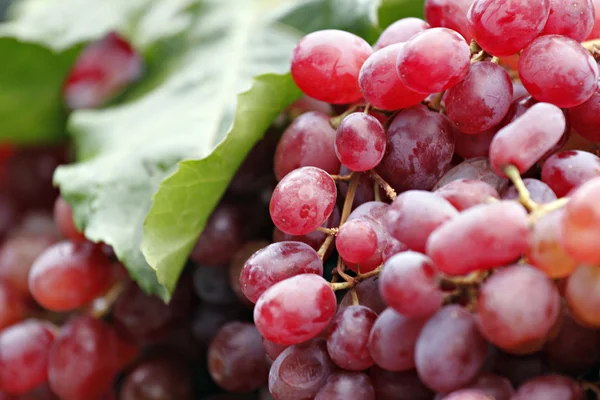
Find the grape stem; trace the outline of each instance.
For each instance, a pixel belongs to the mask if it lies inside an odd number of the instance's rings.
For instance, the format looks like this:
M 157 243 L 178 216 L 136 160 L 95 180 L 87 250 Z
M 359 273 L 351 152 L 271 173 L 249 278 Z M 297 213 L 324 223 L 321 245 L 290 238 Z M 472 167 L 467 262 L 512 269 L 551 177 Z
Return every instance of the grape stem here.
M 358 109 L 361 107 L 365 107 L 365 104 L 355 104 L 347 109 L 345 112 L 339 115 L 330 118 L 330 125 L 335 129 L 337 129 L 343 120 L 349 115 L 353 113 Z
M 94 300 L 91 305 L 89 313 L 93 318 L 98 319 L 102 318 L 108 314 L 112 308 L 113 305 L 116 301 L 125 288 L 125 281 L 119 281 L 112 286 L 103 296 Z
M 356 283 L 352 282 L 341 282 L 339 283 L 330 283 L 330 285 L 333 291 L 344 290 L 350 289 L 354 287 Z
M 324 233 L 328 235 L 334 236 L 338 234 L 339 230 L 339 228 L 330 228 L 322 227 L 322 226 L 317 228 L 317 231 Z
M 510 179 L 517 190 L 519 197 L 520 202 L 530 211 L 534 211 L 540 207 L 536 202 L 531 199 L 531 196 L 529 191 L 526 187 L 520 175 L 520 173 L 516 166 L 512 165 L 508 165 L 504 170 L 505 175 Z
M 370 170 L 369 173 L 372 178 L 385 192 L 388 197 L 393 201 L 397 198 L 397 195 L 395 191 L 378 173 L 373 170 Z
M 362 273 L 357 274 L 357 279 L 362 280 L 366 279 L 373 276 L 378 275 L 381 271 L 383 267 L 383 263 L 382 265 L 380 265 L 375 269 L 367 273 L 361 274 Z
M 343 207 L 340 222 L 340 226 L 345 223 L 349 216 L 351 212 L 354 199 L 358 185 L 360 181 L 360 174 L 353 172 L 351 175 L 350 181 Z
M 595 56 L 599 54 L 600 50 L 600 39 L 596 39 L 592 40 L 581 43 L 583 47 Z
M 355 289 L 354 288 L 350 291 L 352 299 L 352 304 L 356 306 L 359 305 L 360 305 L 358 297 Z
M 329 247 L 333 241 L 334 237 L 333 235 L 328 235 L 322 245 L 317 252 L 318 254 L 322 261 L 323 260 L 327 251 Z
M 338 257 L 338 260 L 336 270 L 338 275 L 347 282 L 354 282 L 355 280 L 354 278 L 345 273 L 345 267 L 341 258 L 342 257 Z
M 532 225 L 534 224 L 547 214 L 562 208 L 569 202 L 569 198 L 563 197 L 547 204 L 539 205 L 539 207 L 530 214 L 529 219 L 530 224 Z
M 369 114 L 372 108 L 371 104 L 369 103 L 367 103 L 365 107 L 363 112 L 366 114 Z
M 374 197 L 375 201 L 381 202 L 382 201 L 381 197 L 379 184 L 376 182 L 374 182 Z
M 352 175 L 350 174 L 346 174 L 348 175 L 330 175 L 332 179 L 333 179 L 336 181 L 349 181 Z

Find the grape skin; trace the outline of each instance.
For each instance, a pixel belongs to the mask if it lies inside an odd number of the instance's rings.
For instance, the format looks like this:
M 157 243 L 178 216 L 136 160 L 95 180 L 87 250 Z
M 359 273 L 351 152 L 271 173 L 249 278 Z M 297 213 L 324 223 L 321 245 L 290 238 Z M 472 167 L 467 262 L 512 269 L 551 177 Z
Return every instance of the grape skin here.
M 578 106 L 570 108 L 568 111 L 569 120 L 574 128 L 580 135 L 589 140 L 596 143 L 600 143 L 600 88 L 597 88 L 593 95 L 587 100 Z
M 480 133 L 475 135 L 473 134 L 469 134 L 458 131 L 455 132 L 455 154 L 466 159 L 478 157 L 488 157 L 489 153 L 489 147 L 494 137 L 499 130 L 498 126 Z
M 434 393 L 421 382 L 415 371 L 397 372 L 387 371 L 375 366 L 370 369 L 370 375 L 376 394 L 376 400 L 430 400 L 434 397 Z
M 10 283 L 0 280 L 0 330 L 1 330 L 22 320 L 25 319 L 28 309 L 26 300 Z
M 483 392 L 479 390 L 475 389 L 462 389 L 451 393 L 441 398 L 441 400 L 494 400 Z
M 119 394 L 121 400 L 160 400 L 164 399 L 193 400 L 193 387 L 192 377 L 183 364 L 177 360 L 165 357 L 157 357 L 146 360 L 135 366 L 125 379 Z
M 547 375 L 532 379 L 519 387 L 512 399 L 513 400 L 538 400 L 559 399 L 584 400 L 584 391 L 575 381 L 567 377 L 558 375 Z
M 600 316 L 597 311 L 600 304 L 600 293 L 598 293 L 597 288 L 600 283 L 600 269 L 596 266 L 584 265 L 580 265 L 568 279 L 565 291 L 565 298 L 574 318 L 580 323 L 585 326 L 597 329 L 600 329 Z
M 355 398 L 363 400 L 375 400 L 375 393 L 369 377 L 363 373 L 340 372 L 331 375 L 328 379 L 325 385 L 317 394 L 314 400 L 344 400 L 352 398 Z
M 456 31 L 462 35 L 469 44 L 472 38 L 468 28 L 467 13 L 474 0 L 425 0 L 424 11 L 427 22 L 434 27 L 445 27 Z
M 562 243 L 569 255 L 579 262 L 596 264 L 600 263 L 600 254 L 597 250 L 597 244 L 600 239 L 600 213 L 597 208 L 598 200 L 600 197 L 600 178 L 593 178 L 581 186 L 574 192 L 565 208 L 563 227 Z
M 476 205 L 486 203 L 490 198 L 501 199 L 496 189 L 487 183 L 481 180 L 463 179 L 457 179 L 441 187 L 434 192 L 435 194 L 444 198 L 459 211 L 463 211 Z
M 419 18 L 409 17 L 407 18 L 403 18 L 396 21 L 390 25 L 382 32 L 374 46 L 374 50 L 377 51 L 388 46 L 399 43 L 403 43 L 407 41 L 415 35 L 430 28 L 430 25 L 426 22 Z
M 362 218 L 357 218 L 348 221 L 342 225 L 336 238 L 336 247 L 340 256 L 347 262 L 356 263 L 362 263 L 372 257 L 378 251 L 378 236 L 376 231 L 369 221 Z
M 569 1 L 555 0 L 550 0 L 550 12 L 549 17 L 540 35 L 555 34 L 565 36 L 579 42 L 584 41 L 590 34 L 594 26 L 595 15 L 594 14 L 594 5 L 592 0 L 573 0 Z
M 336 132 L 335 141 L 335 152 L 339 161 L 353 171 L 366 171 L 372 169 L 377 166 L 383 157 L 386 145 L 386 135 L 383 127 L 379 121 L 374 117 L 364 113 L 353 113 L 344 118 Z
M 508 179 L 497 175 L 491 167 L 489 159 L 484 157 L 479 157 L 466 160 L 448 171 L 437 183 L 432 190 L 438 189 L 455 180 L 463 179 L 480 180 L 487 183 L 495 189 L 499 194 L 503 194 L 508 187 L 509 183 Z
M 379 284 L 380 276 L 373 276 L 362 281 L 357 284 L 354 289 L 360 304 L 372 310 L 377 314 L 380 314 L 387 306 L 381 296 L 379 289 Z M 339 303 L 337 312 L 339 313 L 347 307 L 352 306 L 352 297 L 350 292 L 348 292 Z
M 580 186 L 593 178 L 600 176 L 600 158 L 593 154 L 585 151 L 575 150 L 569 150 L 554 154 L 545 161 L 541 173 L 542 181 L 549 185 L 559 198 L 566 196 L 574 189 Z

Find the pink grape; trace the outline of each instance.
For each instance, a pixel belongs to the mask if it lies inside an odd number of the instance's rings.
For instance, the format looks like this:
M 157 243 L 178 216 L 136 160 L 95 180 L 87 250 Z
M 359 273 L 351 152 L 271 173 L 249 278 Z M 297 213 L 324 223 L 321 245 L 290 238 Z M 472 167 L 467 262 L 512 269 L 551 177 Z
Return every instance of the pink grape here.
M 354 372 L 339 372 L 330 376 L 324 386 L 316 395 L 315 400 L 344 400 L 352 398 L 355 398 L 363 400 L 375 400 L 375 392 L 370 379 L 366 374 Z
M 370 369 L 370 375 L 376 394 L 376 400 L 430 400 L 434 397 L 434 393 L 420 381 L 416 371 L 396 372 L 387 371 L 375 366 Z
M 303 342 L 315 337 L 326 327 L 334 316 L 337 306 L 335 295 L 328 282 L 314 274 L 301 274 L 277 283 L 263 293 L 257 302 L 254 311 L 254 320 L 257 328 L 263 337 L 274 342 L 282 344 L 294 344 Z
M 577 268 L 578 264 L 572 257 L 567 254 L 561 244 L 561 240 L 563 233 L 563 224 L 564 210 L 560 209 L 549 213 L 544 216 L 536 222 L 531 233 L 530 245 L 526 254 L 528 260 L 531 264 L 545 273 L 551 278 L 555 279 L 569 276 Z
M 293 80 L 306 95 L 325 102 L 335 104 L 344 104 L 356 101 L 362 97 L 357 80 L 360 69 L 365 60 L 372 54 L 371 46 L 361 38 L 348 32 L 337 30 L 323 30 L 308 34 L 300 40 L 294 50 L 291 63 L 291 72 Z
M 442 272 L 452 275 L 461 275 L 475 271 L 493 268 L 516 261 L 526 250 L 528 245 L 529 231 L 527 213 L 521 205 L 511 201 L 502 201 L 497 203 L 477 205 L 465 211 L 433 232 L 427 244 L 427 254 Z
M 597 244 L 600 239 L 600 211 L 597 206 L 600 195 L 600 178 L 593 178 L 582 185 L 573 193 L 565 209 L 563 220 L 563 228 L 562 243 L 568 254 L 578 262 L 596 264 L 600 263 L 600 254 L 597 250 Z
M 261 336 L 253 325 L 236 321 L 228 323 L 221 328 L 209 346 L 207 359 L 209 372 L 216 384 L 230 392 L 246 393 L 256 390 L 268 382 L 268 370 Z
M 596 143 L 600 143 L 600 88 L 596 88 L 594 94 L 587 100 L 581 104 L 568 110 L 569 121 L 573 127 L 580 135 L 589 140 Z
M 524 2 L 520 0 L 475 0 L 468 12 L 467 16 L 470 32 L 479 45 L 488 53 L 500 57 L 511 56 L 528 46 L 538 35 L 544 27 L 548 18 L 550 10 L 549 0 L 543 0 L 528 2 Z
M 459 215 L 458 211 L 445 199 L 432 193 L 424 191 L 410 190 L 399 195 L 389 208 L 387 213 L 386 224 L 389 234 L 396 239 L 405 244 L 412 250 L 420 252 L 424 252 L 426 247 L 427 240 L 432 232 L 446 222 Z
M 489 154 L 489 147 L 494 137 L 498 131 L 498 127 L 493 128 L 477 134 L 468 134 L 458 131 L 455 134 L 455 154 L 466 159 L 477 157 L 487 157 Z
M 241 288 L 245 295 L 251 302 L 255 303 L 264 292 L 275 284 L 288 278 L 300 274 L 311 273 L 322 276 L 323 272 L 323 264 L 316 251 L 305 243 L 288 241 L 289 242 L 282 242 L 274 243 L 254 253 L 245 263 L 239 278 Z
M 374 50 L 377 51 L 388 46 L 399 43 L 403 43 L 409 40 L 413 36 L 430 28 L 430 25 L 426 22 L 419 18 L 409 17 L 407 18 L 403 18 L 396 21 L 390 25 L 382 32 L 374 46 Z
M 541 33 L 543 35 L 554 34 L 568 37 L 578 42 L 584 41 L 590 34 L 594 26 L 595 14 L 594 5 L 592 0 L 575 0 L 571 1 L 555 0 L 550 0 L 550 12 L 549 17 Z
M 359 83 L 364 99 L 377 108 L 385 110 L 397 110 L 413 106 L 425 99 L 426 95 L 408 89 L 398 76 L 395 69 L 396 61 L 399 51 L 406 45 L 403 43 L 392 44 L 382 49 L 377 51 L 366 60 L 361 69 L 359 77 Z
M 521 116 L 501 129 L 494 138 L 490 147 L 490 160 L 495 170 L 500 176 L 504 175 L 503 170 L 510 165 L 516 166 L 522 175 L 539 160 L 556 144 L 560 141 L 566 126 L 565 116 L 559 108 L 551 104 L 545 103 L 538 103 L 533 106 Z
M 390 307 L 401 314 L 410 318 L 422 318 L 430 316 L 442 306 L 443 294 L 436 282 L 438 271 L 429 258 L 419 253 L 411 251 L 406 251 L 390 258 L 385 264 L 379 280 L 379 288 L 383 298 Z
M 335 152 L 340 162 L 353 171 L 366 171 L 372 169 L 377 166 L 383 157 L 386 145 L 386 135 L 383 127 L 379 121 L 374 117 L 364 113 L 357 112 L 349 115 L 343 120 L 337 130 L 335 138 Z
M 488 130 L 499 124 L 508 112 L 511 104 L 513 93 L 512 83 L 509 75 L 504 68 L 494 63 L 485 61 L 471 64 L 469 71 L 464 80 L 448 90 L 445 95 L 445 107 L 447 116 L 461 132 L 475 134 Z
M 433 28 L 424 31 L 412 37 L 399 51 L 396 63 L 397 72 L 403 84 L 415 92 L 428 94 L 440 92 L 449 89 L 464 79 L 469 70 L 470 56 L 469 46 L 462 36 L 454 31 L 446 28 Z M 428 71 L 424 75 L 423 71 Z
M 341 368 L 351 371 L 362 371 L 372 366 L 374 362 L 368 349 L 369 335 L 377 318 L 377 314 L 367 307 L 359 305 L 352 305 L 339 312 L 333 320 L 328 332 L 327 343 L 328 352 L 333 362 Z
M 485 203 L 490 199 L 500 199 L 498 192 L 490 185 L 482 180 L 458 179 L 447 184 L 436 190 L 434 193 L 439 196 L 445 199 L 459 211 L 463 211 L 476 205 Z
M 0 389 L 12 394 L 23 394 L 45 383 L 48 378 L 47 372 L 49 352 L 55 337 L 56 329 L 50 323 L 34 320 L 28 320 L 7 328 L 0 332 Z
M 327 220 L 334 210 L 337 193 L 335 182 L 327 172 L 315 167 L 302 167 L 291 172 L 281 180 L 273 192 L 270 204 L 270 213 L 275 226 L 285 233 L 296 235 L 304 235 L 316 229 Z
M 461 179 L 480 180 L 487 183 L 495 189 L 500 194 L 504 193 L 509 184 L 508 179 L 497 175 L 492 168 L 489 159 L 484 157 L 479 157 L 467 160 L 466 160 L 449 170 L 437 183 L 432 190 L 436 190 L 444 186 L 453 181 Z
M 295 169 L 308 166 L 317 167 L 331 174 L 337 174 L 340 164 L 334 149 L 334 143 L 336 132 L 330 125 L 330 117 L 326 114 L 319 112 L 308 112 L 299 116 L 287 127 L 278 143 L 274 157 L 274 167 L 275 176 L 279 180 Z
M 430 190 L 435 184 L 450 167 L 454 149 L 454 129 L 448 119 L 440 113 L 433 112 L 423 105 L 418 105 L 399 112 L 391 123 L 387 132 L 387 149 L 383 159 L 376 169 L 381 176 L 395 189 L 400 192 L 411 189 Z
M 357 284 L 354 289 L 359 302 L 359 304 L 368 308 L 375 312 L 376 314 L 380 314 L 387 306 L 381 296 L 379 289 L 379 276 L 373 276 L 362 281 Z M 348 292 L 342 299 L 338 307 L 338 313 L 342 312 L 342 311 L 353 304 L 351 292 Z
M 42 253 L 33 264 L 29 277 L 29 287 L 32 295 L 38 303 L 47 309 L 55 311 L 67 311 L 81 307 L 102 294 L 108 289 L 111 283 L 111 266 L 110 261 L 100 248 L 90 243 L 75 243 L 64 241 L 52 246 Z
M 570 378 L 558 375 L 548 375 L 535 378 L 521 385 L 512 398 L 512 400 L 541 400 L 558 399 L 581 400 L 585 399 L 584 391 L 578 383 Z
M 585 151 L 575 150 L 570 150 L 557 153 L 547 159 L 542 168 L 542 180 L 551 187 L 558 197 L 562 197 L 566 196 L 574 189 L 594 178 L 600 176 L 600 158 L 593 154 Z
M 542 204 L 549 203 L 553 201 L 557 200 L 557 196 L 551 188 L 545 183 L 537 179 L 531 178 L 526 178 L 522 180 L 525 185 L 531 196 L 531 199 L 536 202 Z M 507 190 L 502 197 L 502 199 L 507 200 L 515 200 L 519 199 L 518 191 L 515 186 L 510 186 Z
M 528 352 L 533 352 L 540 349 L 560 316 L 560 295 L 550 278 L 540 271 L 528 265 L 523 264 L 500 269 L 493 274 L 481 287 L 478 300 L 478 319 L 481 332 L 490 342 L 507 351 Z M 526 303 L 521 300 L 527 298 Z
M 357 218 L 346 222 L 342 225 L 336 238 L 336 247 L 340 256 L 346 261 L 353 263 L 361 263 L 371 258 L 378 251 L 378 238 L 376 230 L 371 223 L 366 220 L 361 218 Z
M 600 316 L 597 311 L 600 306 L 600 295 L 596 289 L 600 283 L 600 268 L 595 265 L 580 265 L 568 279 L 565 291 L 565 298 L 574 318 L 582 325 L 596 329 L 600 328 Z
M 550 103 L 562 108 L 570 108 L 581 104 L 588 100 L 598 88 L 598 67 L 594 59 L 584 47 L 572 39 L 557 35 L 546 35 L 538 38 L 525 49 L 519 58 L 519 76 L 526 89 L 537 100 Z
M 487 344 L 477 329 L 475 318 L 467 311 L 458 305 L 450 305 L 439 310 L 425 325 L 417 341 L 415 353 L 416 368 L 420 378 L 431 389 L 441 392 L 451 392 L 467 385 L 477 376 L 483 366 L 487 350 Z
M 443 27 L 451 29 L 461 34 L 469 44 L 472 38 L 468 28 L 467 13 L 474 0 L 426 0 L 424 9 L 426 20 L 434 27 Z
M 334 372 L 336 368 L 329 358 L 326 347 L 325 340 L 321 338 L 317 338 L 305 343 L 295 345 L 288 348 L 279 355 L 271 367 L 269 375 L 269 390 L 276 399 L 302 400 L 314 398 Z
M 371 331 L 368 343 L 368 349 L 373 359 L 378 366 L 389 371 L 408 371 L 415 368 L 415 347 L 417 340 L 426 321 L 421 319 L 410 319 L 388 307 L 376 320 Z

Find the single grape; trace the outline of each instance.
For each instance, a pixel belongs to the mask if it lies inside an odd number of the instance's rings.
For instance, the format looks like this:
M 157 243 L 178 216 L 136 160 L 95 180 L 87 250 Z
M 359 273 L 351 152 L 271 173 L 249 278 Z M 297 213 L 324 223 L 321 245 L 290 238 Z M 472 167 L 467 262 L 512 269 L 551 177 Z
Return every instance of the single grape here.
M 254 319 L 258 330 L 264 338 L 282 344 L 293 344 L 300 343 L 315 337 L 327 326 L 335 314 L 337 305 L 335 295 L 328 282 L 321 277 L 314 274 L 301 274 L 276 283 L 261 295 L 256 304 L 254 311 Z
M 487 183 L 495 189 L 499 194 L 503 194 L 508 187 L 509 183 L 508 179 L 499 176 L 493 171 L 488 158 L 483 157 L 479 157 L 464 161 L 447 172 L 437 183 L 432 190 L 436 190 L 444 186 L 453 181 L 461 179 L 479 180 Z
M 425 0 L 424 10 L 426 21 L 434 27 L 442 27 L 451 29 L 461 34 L 465 39 L 470 44 L 472 37 L 469 31 L 467 17 L 468 11 L 474 0 Z
M 362 98 L 357 80 L 360 69 L 365 60 L 372 54 L 372 49 L 368 43 L 361 38 L 348 32 L 337 30 L 323 30 L 308 34 L 300 40 L 294 50 L 291 63 L 291 72 L 293 80 L 306 95 L 325 102 L 335 104 L 344 104 L 356 101 Z
M 409 90 L 398 76 L 395 69 L 396 61 L 399 51 L 406 45 L 403 43 L 392 44 L 382 49 L 377 51 L 366 60 L 360 72 L 359 79 L 360 88 L 364 98 L 375 107 L 385 110 L 397 110 L 413 106 L 425 99 L 426 95 Z
M 388 46 L 399 43 L 403 43 L 407 41 L 413 36 L 430 28 L 430 25 L 426 22 L 419 18 L 409 17 L 407 18 L 403 18 L 396 21 L 390 25 L 382 32 L 374 46 L 374 50 L 377 51 Z
M 513 93 L 512 83 L 509 75 L 503 67 L 491 62 L 484 61 L 471 64 L 469 71 L 464 80 L 448 90 L 445 95 L 445 108 L 447 116 L 461 132 L 474 134 L 486 131 L 499 124 L 507 114 L 511 105 Z
M 64 241 L 51 246 L 36 259 L 31 269 L 29 277 L 29 288 L 32 295 L 38 303 L 48 310 L 57 311 L 67 311 L 81 307 L 102 294 L 108 289 L 111 283 L 111 265 L 110 261 L 98 246 L 88 243 L 75 243 Z
M 487 344 L 477 329 L 475 318 L 467 311 L 458 305 L 450 305 L 439 310 L 425 325 L 416 343 L 415 356 L 416 368 L 420 378 L 429 388 L 441 392 L 451 392 L 467 385 L 478 375 L 484 363 L 487 351 Z
M 41 385 L 47 381 L 47 372 L 49 352 L 55 337 L 55 327 L 46 322 L 34 320 L 27 320 L 0 331 L 0 389 L 11 394 L 23 394 Z
M 315 400 L 344 400 L 354 398 L 364 400 L 375 400 L 375 392 L 370 379 L 366 374 L 354 372 L 339 372 L 331 375 L 324 386 L 316 395 Z
M 519 62 L 519 76 L 524 86 L 531 95 L 539 101 L 551 103 L 562 108 L 570 108 L 581 104 L 588 100 L 594 94 L 598 87 L 598 67 L 594 59 L 584 47 L 572 39 L 557 35 L 546 35 L 538 38 L 522 52 Z
M 305 343 L 295 345 L 288 348 L 279 355 L 271 367 L 269 375 L 269 390 L 275 399 L 296 400 L 301 400 L 314 398 L 330 376 L 334 373 L 336 367 L 328 357 L 325 340 L 321 338 L 317 338 Z
M 193 272 L 193 284 L 195 292 L 200 300 L 207 303 L 227 305 L 237 302 L 237 298 L 230 285 L 229 272 L 226 267 L 212 267 L 198 266 Z
M 555 0 L 549 0 L 550 6 L 550 13 L 541 35 L 545 35 L 554 34 L 568 37 L 578 42 L 584 41 L 590 34 L 594 26 L 595 12 L 593 0 L 575 0 L 571 1 Z
M 370 369 L 370 375 L 376 394 L 376 400 L 432 400 L 434 393 L 421 382 L 415 371 L 397 372 L 387 371 L 375 366 Z
M 469 46 L 462 36 L 454 31 L 446 28 L 433 28 L 424 31 L 414 36 L 400 49 L 396 62 L 397 71 L 402 83 L 415 92 L 428 94 L 440 92 L 451 88 L 463 80 L 469 71 L 470 55 Z
M 529 231 L 527 213 L 520 204 L 510 201 L 502 201 L 494 203 L 477 205 L 463 212 L 457 217 L 443 225 L 430 235 L 427 245 L 427 254 L 441 271 L 447 274 L 456 275 L 466 274 L 474 271 L 495 268 L 515 261 L 527 250 L 529 239 Z
M 259 298 L 264 292 L 275 284 L 293 276 L 310 273 L 323 276 L 323 264 L 316 251 L 305 243 L 289 241 L 274 243 L 260 250 L 252 255 L 245 263 L 239 278 L 242 291 L 251 302 L 256 303 Z
M 391 123 L 387 132 L 387 148 L 383 159 L 377 168 L 377 172 L 395 189 L 400 192 L 412 189 L 430 190 L 450 167 L 454 149 L 454 129 L 451 123 L 444 115 L 430 110 L 425 105 L 419 105 L 400 111 Z
M 543 0 L 528 2 L 524 2 L 520 0 L 475 0 L 468 12 L 467 16 L 470 33 L 479 45 L 488 53 L 498 57 L 511 56 L 528 46 L 538 35 L 544 27 L 549 17 L 550 7 L 550 0 Z
M 588 100 L 577 106 L 570 108 L 568 112 L 569 121 L 577 132 L 578 133 L 585 138 L 595 143 L 600 143 L 600 88 L 596 88 L 595 92 Z
M 337 192 L 334 180 L 324 171 L 315 167 L 302 167 L 291 172 L 281 180 L 273 192 L 270 204 L 270 213 L 275 226 L 285 233 L 296 235 L 304 235 L 316 229 L 327 220 L 334 210 Z
M 250 241 L 243 245 L 235 254 L 228 268 L 229 278 L 229 284 L 240 302 L 251 306 L 252 302 L 250 302 L 244 293 L 241 287 L 240 277 L 241 277 L 242 270 L 246 262 L 253 254 L 269 245 L 270 243 L 264 240 L 259 240 L 255 241 Z
M 514 388 L 508 379 L 499 375 L 488 373 L 481 373 L 474 382 L 469 385 L 469 388 L 478 390 L 495 400 L 510 400 L 514 392 Z
M 388 305 L 401 314 L 410 318 L 422 318 L 430 316 L 442 306 L 443 294 L 437 284 L 436 280 L 438 273 L 436 268 L 428 257 L 416 252 L 407 251 L 396 255 L 389 259 L 384 266 L 379 282 L 379 288 L 382 296 Z
M 308 166 L 318 167 L 331 174 L 336 174 L 340 167 L 340 162 L 336 155 L 334 147 L 336 132 L 330 125 L 330 117 L 326 114 L 319 112 L 307 112 L 297 117 L 286 129 L 280 139 L 275 152 L 273 165 L 276 178 L 280 180 L 289 173 L 298 168 Z
M 597 244 L 600 239 L 600 211 L 597 207 L 598 201 L 600 197 L 600 178 L 593 178 L 582 185 L 574 191 L 568 203 L 565 207 L 565 211 L 563 219 L 563 228 L 562 243 L 567 253 L 578 262 L 596 264 L 600 263 L 600 254 L 597 250 Z
M 185 400 L 193 400 L 193 385 L 192 376 L 181 361 L 167 357 L 157 357 L 142 361 L 137 365 L 128 373 L 123 382 L 119 395 L 121 400 L 166 400 L 170 399 Z
M 74 241 L 85 241 L 86 239 L 82 232 L 76 227 L 73 218 L 71 206 L 64 200 L 62 196 L 59 196 L 56 200 L 54 207 L 54 218 L 61 233 L 65 238 Z
M 531 353 L 540 349 L 560 316 L 560 295 L 550 278 L 540 271 L 528 265 L 523 264 L 504 268 L 497 271 L 481 286 L 478 301 L 478 319 L 481 332 L 490 342 L 506 351 Z M 527 298 L 526 303 L 521 300 Z
M 239 322 L 232 322 L 223 326 L 211 343 L 208 349 L 208 367 L 212 378 L 219 386 L 230 392 L 239 392 L 244 393 L 256 390 L 268 382 L 268 369 L 265 358 L 265 354 L 260 334 L 252 324 Z
M 386 224 L 389 234 L 396 239 L 405 244 L 412 250 L 420 252 L 424 252 L 428 238 L 433 231 L 446 222 L 459 215 L 458 211 L 445 199 L 432 193 L 424 191 L 410 190 L 399 195 L 389 208 L 387 213 Z
M 467 179 L 457 179 L 441 187 L 434 192 L 435 194 L 444 198 L 458 210 L 463 211 L 474 206 L 488 202 L 491 199 L 501 199 L 497 191 L 497 190 L 484 181 Z
M 487 157 L 489 154 L 489 147 L 494 137 L 498 131 L 498 127 L 493 128 L 479 133 L 475 135 L 463 133 L 459 131 L 455 131 L 455 154 L 466 159 L 478 157 Z
M 388 308 L 378 317 L 374 324 L 369 337 L 368 348 L 374 362 L 380 367 L 390 371 L 408 371 L 415 368 L 415 345 L 426 320 L 420 319 L 410 319 L 390 308 Z
M 543 204 L 550 203 L 557 200 L 557 196 L 549 185 L 537 179 L 531 178 L 526 178 L 522 180 L 530 195 L 532 200 L 538 203 Z M 502 197 L 503 200 L 519 200 L 519 193 L 515 186 L 510 186 L 506 191 Z
M 461 389 L 453 392 L 442 397 L 441 396 L 441 400 L 495 400 L 487 395 L 482 391 L 477 389 L 473 389 L 469 388 L 470 389 Z
M 90 44 L 80 53 L 65 81 L 63 90 L 66 104 L 70 109 L 93 108 L 99 107 L 112 99 L 131 83 L 140 78 L 143 71 L 143 64 L 140 56 L 123 37 L 114 32 L 110 32 L 105 37 Z
M 284 345 L 273 342 L 263 338 L 262 341 L 263 347 L 267 356 L 273 361 L 286 349 L 290 346 Z
M 386 135 L 383 127 L 379 121 L 374 117 L 364 113 L 356 112 L 347 116 L 341 123 L 337 130 L 335 138 L 335 152 L 339 161 L 353 171 L 366 171 L 372 169 L 377 166 L 383 157 L 386 145 Z
M 379 315 L 387 306 L 381 296 L 379 289 L 379 276 L 373 276 L 358 283 L 354 288 L 357 297 L 360 305 L 367 307 Z M 345 309 L 353 304 L 352 296 L 349 291 L 342 299 L 338 307 L 338 313 L 342 312 Z
M 564 295 L 573 316 L 578 322 L 585 326 L 597 329 L 600 328 L 600 316 L 597 311 L 600 304 L 600 294 L 596 289 L 600 283 L 600 269 L 595 265 L 580 265 L 568 279 Z
M 575 381 L 565 376 L 557 375 L 547 375 L 534 378 L 520 386 L 514 395 L 511 400 L 543 400 L 556 399 L 583 400 L 585 397 L 584 391 L 580 385 Z
M 347 262 L 356 263 L 361 263 L 371 258 L 378 251 L 378 239 L 376 230 L 370 222 L 361 218 L 357 218 L 348 221 L 342 225 L 336 238 L 336 247 L 340 256 Z
M 566 196 L 573 190 L 593 178 L 600 176 L 600 158 L 593 154 L 585 151 L 575 150 L 570 150 L 561 152 L 555 154 L 546 160 L 542 168 L 542 180 L 551 187 L 558 197 L 562 197 Z
M 495 136 L 490 147 L 490 159 L 493 167 L 500 176 L 504 175 L 503 170 L 510 165 L 516 166 L 522 175 L 529 169 L 560 141 L 566 126 L 566 121 L 562 110 L 552 104 L 544 103 L 538 103 L 533 106 L 521 116 L 501 129 Z
M 367 307 L 359 305 L 352 305 L 339 312 L 333 320 L 328 332 L 327 345 L 328 352 L 333 362 L 341 368 L 351 371 L 362 371 L 372 366 L 374 362 L 367 346 L 369 341 L 369 335 L 374 324 L 377 318 L 377 314 Z

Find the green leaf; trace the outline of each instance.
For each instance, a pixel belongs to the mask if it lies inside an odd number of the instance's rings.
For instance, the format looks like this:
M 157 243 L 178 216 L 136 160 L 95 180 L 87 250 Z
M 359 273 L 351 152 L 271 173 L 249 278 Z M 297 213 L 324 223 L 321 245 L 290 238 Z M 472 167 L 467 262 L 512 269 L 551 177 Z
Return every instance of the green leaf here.
M 377 10 L 377 16 L 380 28 L 384 29 L 399 19 L 409 17 L 414 17 L 423 18 L 424 14 L 424 4 L 425 0 L 381 0 L 381 3 Z

